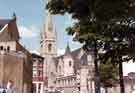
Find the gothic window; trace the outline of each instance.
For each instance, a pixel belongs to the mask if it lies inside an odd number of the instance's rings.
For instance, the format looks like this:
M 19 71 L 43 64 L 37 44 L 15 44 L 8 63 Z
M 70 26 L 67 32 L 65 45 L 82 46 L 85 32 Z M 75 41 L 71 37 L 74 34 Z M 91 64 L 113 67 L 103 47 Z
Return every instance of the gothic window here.
M 49 52 L 52 51 L 52 44 L 48 44 L 48 50 Z
M 70 60 L 69 62 L 69 66 L 71 67 L 72 66 L 72 62 Z

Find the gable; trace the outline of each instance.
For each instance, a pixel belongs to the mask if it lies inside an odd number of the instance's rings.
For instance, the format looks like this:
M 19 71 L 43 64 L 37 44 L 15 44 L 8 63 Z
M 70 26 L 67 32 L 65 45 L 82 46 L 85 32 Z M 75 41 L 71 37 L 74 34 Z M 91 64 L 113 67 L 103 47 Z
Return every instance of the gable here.
M 0 20 L 0 39 L 1 43 L 3 40 L 3 42 L 8 41 L 18 41 L 19 39 L 19 34 L 16 23 L 16 20 L 12 19 L 10 20 Z

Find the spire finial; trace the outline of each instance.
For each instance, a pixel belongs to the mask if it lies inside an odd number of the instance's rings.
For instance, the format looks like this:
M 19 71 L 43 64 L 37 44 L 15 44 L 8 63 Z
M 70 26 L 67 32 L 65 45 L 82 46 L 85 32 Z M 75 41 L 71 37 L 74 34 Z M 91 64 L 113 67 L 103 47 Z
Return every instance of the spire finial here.
M 13 20 L 16 20 L 16 14 L 17 13 L 13 12 L 13 17 L 12 15 Z

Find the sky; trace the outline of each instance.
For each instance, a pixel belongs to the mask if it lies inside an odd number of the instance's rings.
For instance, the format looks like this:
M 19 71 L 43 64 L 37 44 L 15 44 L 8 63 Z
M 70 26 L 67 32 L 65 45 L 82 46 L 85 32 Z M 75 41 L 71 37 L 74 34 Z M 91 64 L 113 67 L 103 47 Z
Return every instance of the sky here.
M 43 27 L 43 23 L 45 22 L 45 1 L 43 0 L 0 0 L 0 19 L 9 18 L 11 18 L 14 12 L 15 14 L 16 12 L 17 19 L 17 23 L 19 31 L 21 38 L 20 42 L 30 51 L 39 51 L 40 47 L 39 46 L 39 34 Z M 57 40 L 58 54 L 62 54 L 64 52 L 65 46 L 66 48 L 68 41 L 71 48 L 72 49 L 73 49 L 77 48 L 81 46 L 80 44 L 76 42 L 76 43 L 72 41 L 72 37 L 67 35 L 66 31 L 65 33 L 65 28 L 71 25 L 73 21 L 69 15 L 62 16 L 60 15 L 56 15 L 58 16 L 54 16 L 53 20 L 54 24 L 57 34 Z M 124 66 L 124 75 L 127 75 L 127 73 L 133 71 L 135 72 L 135 64 L 133 63 L 129 63 L 131 64 L 124 63 L 123 68 Z

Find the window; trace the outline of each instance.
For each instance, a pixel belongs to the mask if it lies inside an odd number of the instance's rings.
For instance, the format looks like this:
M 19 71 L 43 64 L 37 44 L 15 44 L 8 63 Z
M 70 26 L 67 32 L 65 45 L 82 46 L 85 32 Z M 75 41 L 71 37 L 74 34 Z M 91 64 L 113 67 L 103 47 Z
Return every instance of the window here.
M 59 66 L 59 72 L 61 75 L 61 66 Z
M 52 44 L 48 44 L 48 51 L 50 52 L 52 49 Z
M 92 60 L 92 56 L 90 55 L 88 55 L 87 58 L 88 61 L 91 61 Z
M 3 46 L 0 46 L 0 50 L 3 50 Z
M 42 75 L 42 71 L 38 71 L 38 76 L 40 77 Z
M 38 88 L 39 90 L 40 92 L 41 86 L 40 82 Z
M 10 51 L 10 47 L 8 45 L 7 49 L 8 53 Z
M 33 70 L 33 76 L 37 76 L 37 70 Z
M 72 62 L 70 60 L 69 62 L 69 66 L 71 67 L 72 66 Z

